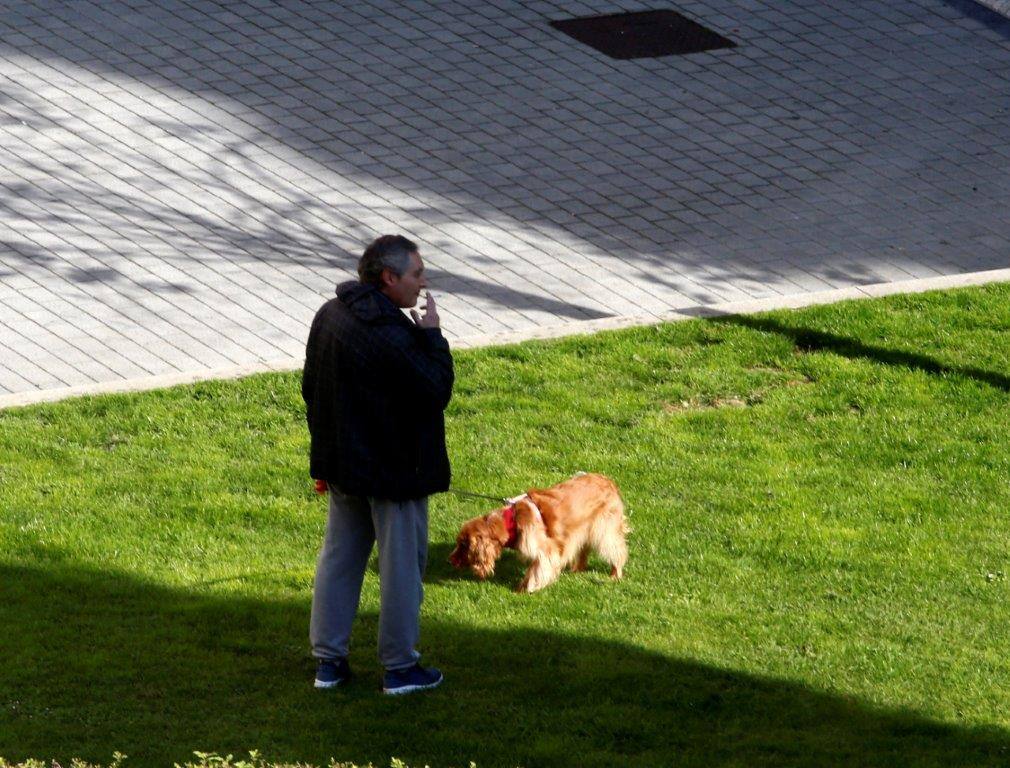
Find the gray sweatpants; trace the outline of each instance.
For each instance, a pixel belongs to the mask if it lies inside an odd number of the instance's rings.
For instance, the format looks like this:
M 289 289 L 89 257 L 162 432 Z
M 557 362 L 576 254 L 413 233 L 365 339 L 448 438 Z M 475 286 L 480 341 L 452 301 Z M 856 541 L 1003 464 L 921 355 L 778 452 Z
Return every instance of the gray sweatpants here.
M 310 641 L 315 658 L 330 659 L 347 656 L 352 624 L 358 608 L 362 583 L 373 543 L 378 542 L 380 605 L 378 633 L 378 655 L 380 663 L 388 670 L 412 666 L 421 657 L 416 649 L 419 639 L 419 613 L 423 595 L 422 579 L 426 566 L 428 539 L 427 498 L 399 502 L 371 497 L 345 496 L 331 487 L 327 527 L 316 570 L 310 625 Z

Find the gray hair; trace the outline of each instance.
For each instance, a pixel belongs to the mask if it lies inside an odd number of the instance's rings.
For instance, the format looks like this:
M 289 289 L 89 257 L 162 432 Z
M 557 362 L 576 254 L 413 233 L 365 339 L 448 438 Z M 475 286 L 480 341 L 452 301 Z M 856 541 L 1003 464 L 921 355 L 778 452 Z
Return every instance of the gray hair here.
M 377 285 L 381 284 L 381 276 L 383 269 L 388 269 L 396 275 L 401 276 L 406 272 L 410 265 L 410 255 L 419 251 L 415 243 L 400 235 L 384 235 L 373 241 L 366 249 L 359 261 L 357 270 L 360 282 L 370 284 Z

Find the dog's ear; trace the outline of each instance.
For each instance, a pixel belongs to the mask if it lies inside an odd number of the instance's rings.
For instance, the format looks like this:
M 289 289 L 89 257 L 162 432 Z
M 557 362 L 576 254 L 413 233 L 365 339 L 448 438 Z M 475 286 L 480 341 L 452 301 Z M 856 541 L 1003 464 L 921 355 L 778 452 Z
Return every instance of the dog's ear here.
M 503 549 L 501 544 L 494 536 L 482 533 L 474 536 L 470 541 L 468 555 L 469 563 L 475 576 L 480 579 L 485 579 L 494 575 L 495 564 Z
M 467 565 L 469 561 L 468 556 L 470 537 L 462 533 L 458 536 L 455 548 L 449 556 L 449 562 L 457 569 L 461 569 Z

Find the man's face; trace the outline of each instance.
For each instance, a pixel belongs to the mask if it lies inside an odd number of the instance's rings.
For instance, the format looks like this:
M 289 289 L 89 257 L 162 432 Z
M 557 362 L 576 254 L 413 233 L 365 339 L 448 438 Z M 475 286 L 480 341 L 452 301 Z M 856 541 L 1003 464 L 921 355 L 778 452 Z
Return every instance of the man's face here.
M 398 276 L 388 269 L 384 269 L 382 273 L 382 291 L 398 308 L 410 308 L 416 305 L 420 292 L 428 286 L 424 270 L 424 266 L 419 254 L 415 252 L 410 254 L 408 267 L 402 276 Z

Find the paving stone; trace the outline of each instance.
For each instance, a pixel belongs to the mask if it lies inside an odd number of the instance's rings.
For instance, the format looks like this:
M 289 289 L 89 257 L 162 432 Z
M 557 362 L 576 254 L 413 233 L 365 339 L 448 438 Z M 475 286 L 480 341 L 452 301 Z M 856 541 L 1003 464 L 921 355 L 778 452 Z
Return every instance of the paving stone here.
M 828 7 L 793 2 L 691 3 L 683 11 L 742 42 L 739 48 L 694 56 L 616 63 L 561 38 L 545 22 L 571 15 L 576 7 L 555 2 L 492 5 L 374 3 L 352 8 L 335 2 L 159 4 L 83 3 L 69 6 L 21 1 L 4 37 L 0 159 L 6 191 L 0 214 L 0 302 L 39 321 L 44 303 L 74 286 L 64 332 L 99 361 L 99 367 L 62 376 L 94 378 L 102 365 L 120 375 L 161 366 L 205 368 L 207 347 L 229 350 L 215 361 L 248 362 L 262 352 L 297 357 L 311 316 L 374 234 L 402 230 L 424 244 L 450 293 L 443 301 L 448 333 L 456 338 L 501 327 L 528 328 L 580 316 L 699 303 L 997 265 L 1007 257 L 1010 130 L 999 105 L 1010 75 L 1010 53 L 997 34 L 955 8 L 918 2 Z M 402 62 L 371 55 L 380 36 L 394 31 L 418 52 Z M 170 334 L 173 322 L 185 327 L 156 359 L 122 343 L 123 333 L 137 333 L 147 347 Z M 41 287 L 49 295 L 21 304 L 6 301 Z M 582 2 L 579 12 L 611 12 L 612 5 Z M 106 357 L 109 349 L 123 349 L 123 364 Z

